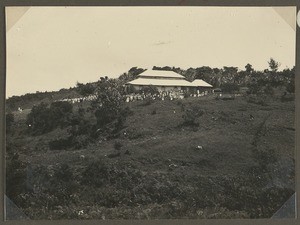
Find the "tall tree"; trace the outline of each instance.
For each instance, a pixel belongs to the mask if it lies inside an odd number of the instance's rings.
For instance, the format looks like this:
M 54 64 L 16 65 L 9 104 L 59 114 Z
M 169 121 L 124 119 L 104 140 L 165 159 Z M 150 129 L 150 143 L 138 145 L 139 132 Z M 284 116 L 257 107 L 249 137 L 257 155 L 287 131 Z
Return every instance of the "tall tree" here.
M 252 68 L 252 65 L 248 63 L 245 67 L 247 73 L 251 73 L 255 70 Z
M 280 63 L 276 61 L 272 58 L 270 58 L 269 62 L 268 60 L 269 68 L 270 68 L 272 72 L 276 72 L 277 71 L 279 66 L 280 66 Z

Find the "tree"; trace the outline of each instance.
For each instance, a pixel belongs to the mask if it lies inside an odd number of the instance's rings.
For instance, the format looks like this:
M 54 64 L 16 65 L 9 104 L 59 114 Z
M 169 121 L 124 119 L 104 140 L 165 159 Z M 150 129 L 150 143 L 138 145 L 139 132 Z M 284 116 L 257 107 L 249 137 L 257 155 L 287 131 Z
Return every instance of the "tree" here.
M 27 116 L 26 124 L 28 125 L 33 133 L 34 134 L 43 134 L 49 132 L 58 127 L 63 127 L 69 125 L 70 121 L 70 117 L 72 113 L 72 108 L 74 107 L 70 104 L 72 103 L 64 102 L 55 102 L 51 103 L 50 107 L 48 107 L 48 104 L 42 102 L 41 104 L 37 105 L 32 108 L 30 113 Z
M 255 70 L 252 68 L 252 65 L 248 63 L 245 67 L 247 73 L 251 73 Z
M 203 79 L 208 76 L 209 76 L 213 73 L 213 69 L 209 68 L 211 67 L 205 66 L 200 67 L 196 68 L 195 80 L 196 79 Z
M 276 72 L 277 71 L 279 66 L 280 66 L 280 63 L 276 61 L 272 58 L 271 57 L 269 62 L 268 60 L 269 68 L 270 68 L 272 72 Z
M 119 86 L 117 81 L 113 79 L 101 79 L 96 90 L 97 97 L 92 103 L 92 108 L 94 111 L 97 122 L 96 127 L 99 130 L 105 131 L 109 133 L 117 131 L 122 128 L 124 122 L 129 111 L 123 107 L 124 102 L 122 99 L 121 91 L 122 87 Z
M 68 125 L 73 111 L 73 106 L 71 103 L 67 102 L 63 102 L 57 101 L 59 102 L 55 102 L 51 103 L 49 111 L 50 111 L 50 120 L 54 121 L 52 123 L 54 127 L 63 127 Z
M 141 68 L 136 67 L 132 67 L 127 73 L 123 73 L 123 74 L 119 76 L 118 80 L 119 80 L 121 84 L 124 84 L 135 79 L 136 79 L 137 75 L 138 75 L 146 70 Z
M 76 87 L 77 87 L 76 89 L 79 94 L 83 96 L 88 96 L 94 93 L 95 89 L 95 87 L 90 83 L 85 84 L 85 85 L 81 83 L 77 82 Z
M 223 92 L 232 94 L 233 93 L 239 90 L 239 86 L 237 84 L 233 83 L 225 83 L 221 85 L 221 88 Z
M 234 82 L 234 77 L 237 75 L 238 69 L 237 67 L 228 67 L 224 66 L 223 69 L 222 73 L 221 84 L 224 83 L 230 83 Z

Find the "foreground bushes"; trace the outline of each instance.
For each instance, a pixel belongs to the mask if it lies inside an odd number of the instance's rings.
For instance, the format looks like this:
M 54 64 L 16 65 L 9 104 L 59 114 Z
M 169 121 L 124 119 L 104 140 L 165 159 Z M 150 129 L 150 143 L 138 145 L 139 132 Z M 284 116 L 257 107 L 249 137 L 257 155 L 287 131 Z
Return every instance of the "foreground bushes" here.
M 25 210 L 34 218 L 39 215 L 41 219 L 50 216 L 56 218 L 99 218 L 103 217 L 114 219 L 135 219 L 142 218 L 146 219 L 195 218 L 270 218 L 292 194 L 294 190 L 273 186 L 266 187 L 257 176 L 251 176 L 251 171 L 236 177 L 227 177 L 221 176 L 207 177 L 198 175 L 184 176 L 173 174 L 167 177 L 163 174 L 141 171 L 129 163 L 109 163 L 103 159 L 91 161 L 84 169 L 76 170 L 67 164 L 49 167 L 41 166 L 33 169 L 33 178 L 30 185 L 35 187 L 33 191 L 22 195 L 26 200 Z

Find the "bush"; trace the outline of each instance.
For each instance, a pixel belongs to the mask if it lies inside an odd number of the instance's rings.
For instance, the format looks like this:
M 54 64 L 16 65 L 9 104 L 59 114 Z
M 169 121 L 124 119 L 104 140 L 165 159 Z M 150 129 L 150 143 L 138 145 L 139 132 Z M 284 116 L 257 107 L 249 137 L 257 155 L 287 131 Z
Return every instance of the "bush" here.
M 184 120 L 183 125 L 188 126 L 198 126 L 199 124 L 200 123 L 196 120 L 204 114 L 204 111 L 203 111 L 197 107 L 192 107 L 188 109 L 186 109 L 184 110 L 183 119 Z
M 40 104 L 36 106 L 33 106 L 30 113 L 27 116 L 26 124 L 32 129 L 32 133 L 37 134 L 42 134 L 48 132 L 53 129 L 53 125 L 50 120 L 50 111 L 47 104 L 43 103 Z
M 70 124 L 70 122 L 69 124 L 71 113 L 72 115 L 73 106 L 71 103 L 67 102 L 52 102 L 50 106 L 50 118 L 53 123 L 54 123 L 53 126 L 56 127 L 64 127 Z
M 100 133 L 103 135 L 107 135 L 116 136 L 119 131 L 124 128 L 124 124 L 126 120 L 127 116 L 129 116 L 132 112 L 128 107 L 124 108 L 124 101 L 122 100 L 122 96 L 120 92 L 120 88 L 118 83 L 114 80 L 102 79 L 100 82 L 96 92 L 98 96 L 96 100 L 92 102 L 92 110 L 94 110 L 95 116 L 97 121 L 96 126 L 97 134 L 93 134 L 94 137 L 97 137 Z
M 72 103 L 64 102 L 52 102 L 49 108 L 47 104 L 43 103 L 33 107 L 31 111 L 27 116 L 26 124 L 31 126 L 29 126 L 33 134 L 43 134 L 53 130 L 54 129 L 58 127 L 64 127 L 70 124 L 70 119 L 72 112 L 72 108 L 74 107 L 70 104 Z

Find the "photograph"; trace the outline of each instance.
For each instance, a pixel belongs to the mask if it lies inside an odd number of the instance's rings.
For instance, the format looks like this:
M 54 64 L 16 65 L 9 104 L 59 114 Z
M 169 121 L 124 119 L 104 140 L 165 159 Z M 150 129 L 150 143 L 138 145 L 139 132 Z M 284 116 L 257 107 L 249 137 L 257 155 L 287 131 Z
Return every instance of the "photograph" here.
M 101 220 L 248 219 L 295 219 L 297 210 L 296 204 L 295 157 L 296 129 L 295 120 L 296 22 L 297 6 L 98 6 L 5 6 L 5 49 L 6 53 L 5 98 L 5 171 L 4 220 Z

